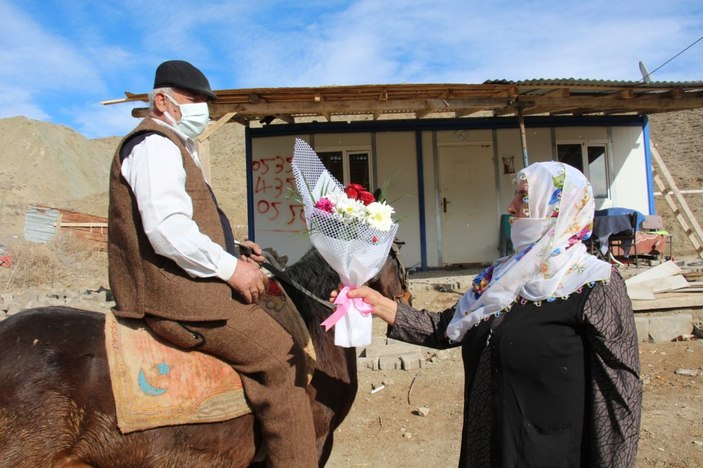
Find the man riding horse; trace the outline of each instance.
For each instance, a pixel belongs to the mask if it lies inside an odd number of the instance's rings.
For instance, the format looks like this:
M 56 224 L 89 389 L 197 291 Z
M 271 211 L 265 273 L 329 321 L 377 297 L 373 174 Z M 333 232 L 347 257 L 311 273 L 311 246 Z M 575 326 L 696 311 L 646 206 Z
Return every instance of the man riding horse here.
M 149 97 L 150 113 L 119 145 L 112 164 L 110 177 L 109 238 L 108 254 L 110 286 L 116 301 L 113 311 L 118 317 L 141 319 L 159 336 L 181 347 L 197 349 L 225 360 L 240 374 L 247 398 L 261 426 L 271 466 L 318 466 L 314 426 L 306 386 L 303 351 L 284 328 L 257 305 L 269 282 L 257 263 L 263 260 L 260 247 L 251 241 L 241 243 L 253 251 L 252 257 L 237 256 L 232 230 L 203 173 L 195 142 L 209 122 L 208 102 L 217 99 L 205 75 L 189 62 L 173 60 L 162 63 L 156 70 L 154 88 Z

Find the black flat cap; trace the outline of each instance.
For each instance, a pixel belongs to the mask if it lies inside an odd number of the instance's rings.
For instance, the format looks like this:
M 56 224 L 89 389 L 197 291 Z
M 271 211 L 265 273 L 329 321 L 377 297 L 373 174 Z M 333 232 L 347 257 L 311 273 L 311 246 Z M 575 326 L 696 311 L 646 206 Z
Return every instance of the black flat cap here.
M 171 87 L 183 89 L 203 95 L 212 101 L 216 100 L 216 95 L 212 90 L 208 80 L 200 70 L 188 62 L 180 60 L 170 60 L 159 65 L 156 70 L 154 84 L 154 88 Z

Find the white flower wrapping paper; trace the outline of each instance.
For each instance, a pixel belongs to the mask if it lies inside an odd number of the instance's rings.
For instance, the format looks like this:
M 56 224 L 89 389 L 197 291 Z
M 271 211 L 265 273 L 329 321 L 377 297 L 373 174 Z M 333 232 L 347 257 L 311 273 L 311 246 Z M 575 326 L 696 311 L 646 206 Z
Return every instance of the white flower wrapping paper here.
M 398 225 L 390 220 L 391 208 L 384 204 L 385 208 L 378 208 L 382 213 L 369 212 L 376 220 L 357 218 L 344 219 L 339 216 L 315 207 L 316 203 L 321 198 L 333 193 L 344 193 L 344 188 L 326 169 L 313 149 L 304 140 L 296 139 L 292 166 L 297 188 L 304 206 L 307 227 L 311 242 L 323 257 L 339 275 L 343 285 L 353 288 L 361 286 L 376 275 L 384 265 L 397 231 Z M 372 329 L 372 315 L 361 312 L 351 303 L 347 312 L 334 324 L 335 344 L 342 347 L 364 346 L 371 343 Z

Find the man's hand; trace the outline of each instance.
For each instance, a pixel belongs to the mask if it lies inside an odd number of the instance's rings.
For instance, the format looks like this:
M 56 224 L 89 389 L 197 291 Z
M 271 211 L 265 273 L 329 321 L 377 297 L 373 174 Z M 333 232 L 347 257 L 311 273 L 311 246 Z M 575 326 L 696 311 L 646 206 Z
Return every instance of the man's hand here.
M 242 295 L 245 302 L 249 304 L 257 302 L 260 297 L 265 293 L 268 283 L 268 278 L 260 268 L 258 264 L 252 260 L 245 260 L 246 256 L 241 258 L 237 265 L 233 274 L 226 283 Z
M 266 259 L 262 254 L 262 250 L 259 245 L 254 242 L 249 240 L 246 240 L 238 244 L 251 252 L 249 256 L 242 255 L 240 259 L 244 259 L 246 261 L 252 260 L 257 263 L 261 263 Z

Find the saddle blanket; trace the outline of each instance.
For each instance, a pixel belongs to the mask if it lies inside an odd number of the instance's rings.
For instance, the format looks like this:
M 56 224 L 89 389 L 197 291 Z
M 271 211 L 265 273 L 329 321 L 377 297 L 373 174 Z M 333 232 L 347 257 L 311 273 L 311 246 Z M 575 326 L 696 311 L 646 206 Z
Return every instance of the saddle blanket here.
M 230 365 L 210 355 L 194 350 L 184 351 L 166 342 L 154 334 L 143 321 L 118 318 L 111 311 L 106 314 L 105 331 L 105 342 L 119 430 L 123 433 L 170 425 L 224 421 L 252 412 L 245 400 L 241 379 Z M 276 318 L 306 350 L 307 357 L 306 370 L 311 378 L 315 360 L 313 347 L 306 327 L 293 303 L 275 281 L 271 281 L 268 293 L 258 304 Z

